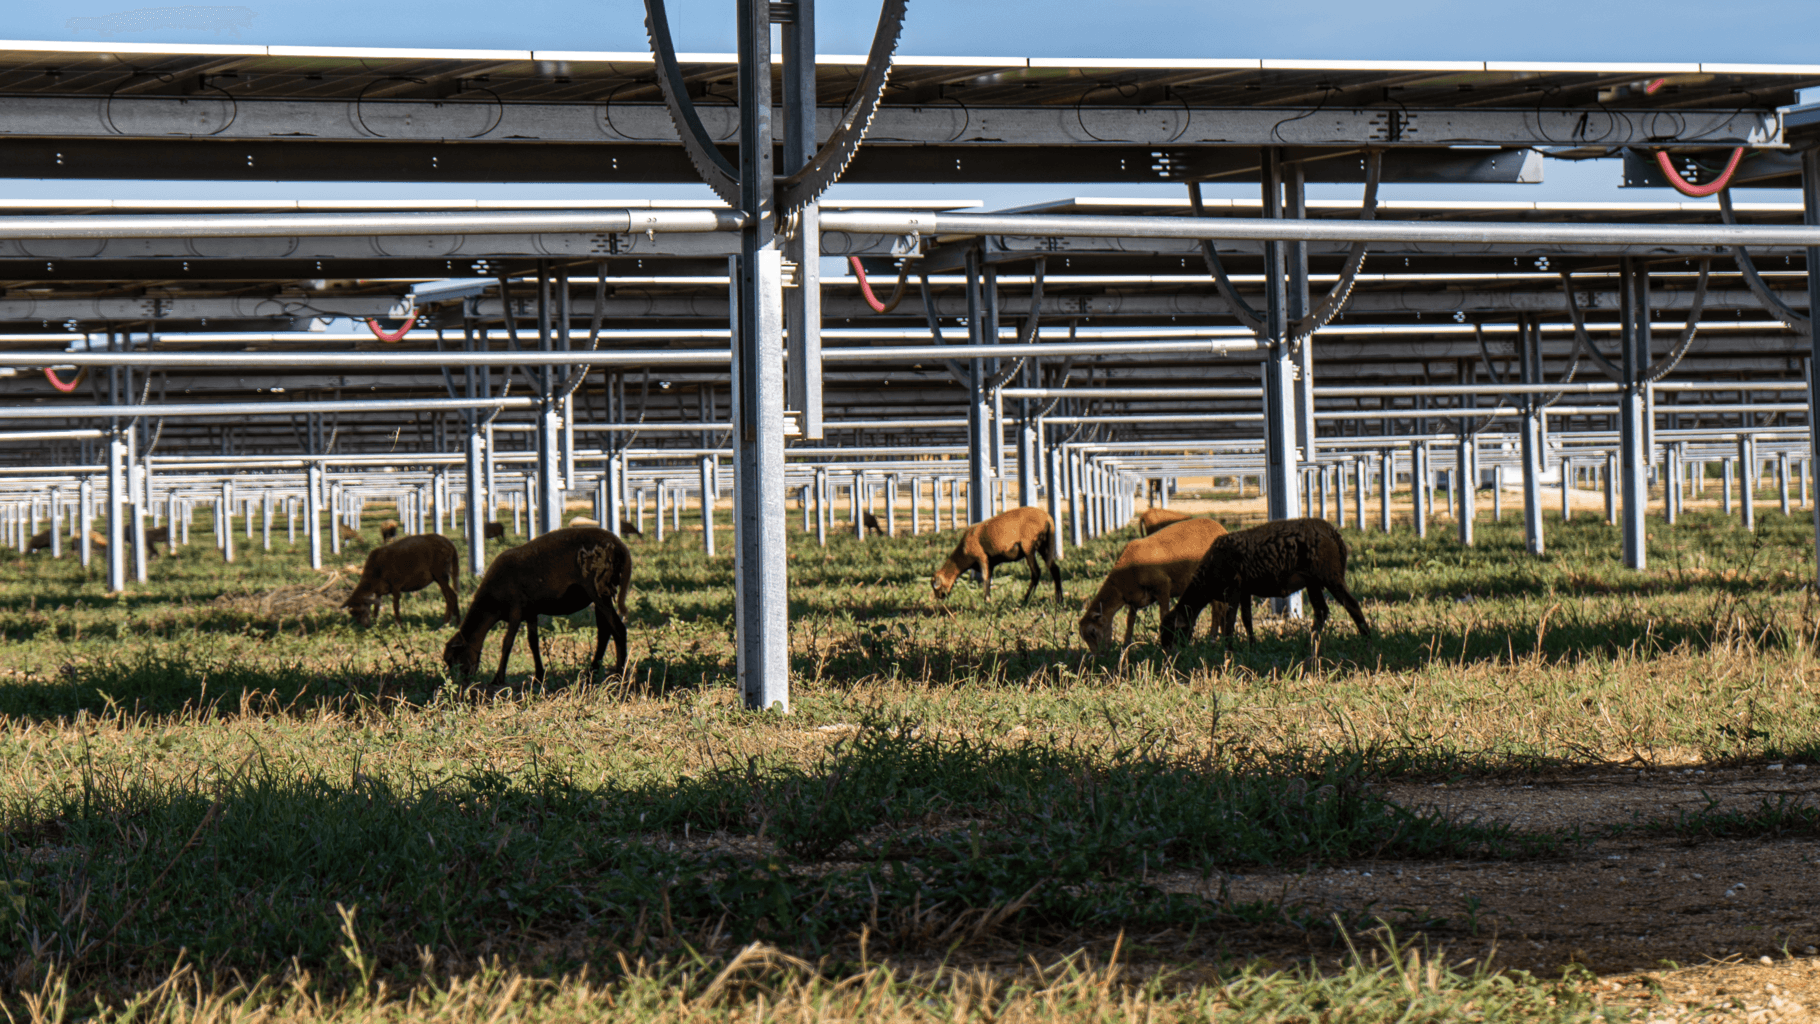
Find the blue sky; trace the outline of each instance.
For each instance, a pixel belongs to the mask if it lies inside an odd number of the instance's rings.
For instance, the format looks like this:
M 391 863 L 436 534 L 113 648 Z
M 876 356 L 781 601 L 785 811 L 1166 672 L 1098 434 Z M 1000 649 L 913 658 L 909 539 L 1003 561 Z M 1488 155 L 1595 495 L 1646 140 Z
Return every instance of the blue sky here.
M 1295 3 L 1218 3 L 1190 0 L 1123 0 L 1113 3 L 1072 0 L 911 0 L 902 50 L 919 54 L 1135 57 L 1277 57 L 1383 59 L 1513 59 L 1820 63 L 1820 0 L 1631 0 L 1511 0 L 1499 4 L 1458 0 L 1301 0 Z M 247 0 L 207 0 L 184 7 L 154 0 L 66 0 L 57 3 L 9 4 L 5 34 L 13 38 L 164 42 L 632 50 L 645 48 L 640 0 Z M 585 185 L 429 186 L 370 183 L 215 183 L 0 180 L 0 197 L 419 197 L 611 197 L 625 191 Z M 1615 162 L 1569 165 L 1549 160 L 1542 186 L 1388 188 L 1387 194 L 1432 198 L 1645 199 L 1674 197 L 1649 190 L 1618 190 Z M 982 199 L 998 207 L 1072 194 L 1177 194 L 1174 186 L 931 186 L 841 187 L 844 195 Z M 680 50 L 731 50 L 731 0 L 670 0 Z M 864 52 L 878 11 L 874 0 L 823 1 L 817 23 L 822 52 Z M 694 185 L 641 188 L 641 196 L 681 197 L 707 194 Z M 1751 198 L 1795 198 L 1765 191 Z M 1320 190 L 1343 196 L 1353 188 Z

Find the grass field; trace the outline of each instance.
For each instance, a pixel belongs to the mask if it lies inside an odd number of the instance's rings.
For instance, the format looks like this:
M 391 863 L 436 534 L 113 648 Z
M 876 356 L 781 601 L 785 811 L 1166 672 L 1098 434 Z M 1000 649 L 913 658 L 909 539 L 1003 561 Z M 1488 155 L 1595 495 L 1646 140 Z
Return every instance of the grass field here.
M 1800 796 L 1774 814 L 1721 810 L 1564 829 L 1464 815 L 1396 796 L 1410 787 L 1486 780 L 1520 785 L 1620 767 L 1657 772 L 1820 761 L 1810 520 L 1763 503 L 1755 536 L 1710 510 L 1651 526 L 1651 570 L 1622 570 L 1616 530 L 1589 517 L 1549 521 L 1547 557 L 1524 556 L 1519 515 L 1481 516 L 1471 550 L 1438 523 L 1427 540 L 1350 530 L 1352 585 L 1379 635 L 1366 643 L 1342 617 L 1317 644 L 1304 623 L 1261 617 L 1255 648 L 1199 641 L 1170 659 L 1156 649 L 1154 610 L 1130 649 L 1087 657 L 1075 622 L 1130 530 L 1066 553 L 1065 601 L 1016 602 L 1025 581 L 1009 573 L 990 604 L 966 581 L 937 609 L 927 579 L 956 540 L 952 532 L 817 545 L 791 527 L 793 715 L 745 713 L 733 688 L 731 558 L 703 556 L 698 532 L 633 543 L 632 660 L 625 679 L 582 678 L 594 636 L 588 612 L 545 632 L 551 674 L 543 691 L 464 692 L 442 674 L 440 604 L 434 589 L 407 599 L 405 624 L 359 628 L 333 606 L 351 585 L 363 547 L 321 574 L 281 540 L 269 554 L 239 538 L 236 564 L 224 565 L 205 526 L 124 594 L 107 595 L 101 566 L 13 556 L 0 583 L 0 869 L 6 886 L 0 968 L 9 1013 L 39 1019 L 131 1012 L 135 1019 L 221 1017 L 524 1019 L 827 1016 L 857 1019 L 1445 1019 L 1574 1019 L 1641 1007 L 1604 999 L 1581 957 L 1526 964 L 1445 952 L 1480 940 L 1477 909 L 1434 914 L 1362 901 L 1319 907 L 1246 891 L 1238 881 L 1381 864 L 1545 864 L 1583 857 L 1600 835 L 1820 838 L 1820 815 Z M 1763 948 L 1820 940 L 1789 925 Z M 529 680 L 522 638 L 511 678 Z M 1245 515 L 1211 501 L 1229 527 Z

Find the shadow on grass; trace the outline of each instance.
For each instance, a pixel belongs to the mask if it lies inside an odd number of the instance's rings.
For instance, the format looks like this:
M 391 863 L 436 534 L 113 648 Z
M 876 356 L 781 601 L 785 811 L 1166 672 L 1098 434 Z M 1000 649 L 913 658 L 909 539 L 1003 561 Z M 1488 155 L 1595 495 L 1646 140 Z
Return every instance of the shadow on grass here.
M 219 969 L 346 971 L 345 944 L 355 939 L 390 971 L 418 971 L 421 949 L 459 962 L 497 953 L 532 970 L 576 967 L 537 961 L 555 955 L 608 965 L 615 954 L 656 955 L 763 939 L 814 956 L 870 929 L 875 947 L 941 949 L 994 930 L 1046 937 L 1114 927 L 1218 928 L 1284 918 L 1281 905 L 1246 906 L 1149 885 L 1148 875 L 1366 858 L 1526 858 L 1558 855 L 1568 839 L 1398 807 L 1364 786 L 1358 757 L 1311 758 L 1296 766 L 1214 763 L 1155 744 L 1081 749 L 1034 742 L 1005 748 L 925 737 L 905 727 L 873 725 L 811 765 L 740 756 L 693 776 L 626 786 L 589 786 L 539 767 L 510 774 L 483 768 L 390 781 L 356 772 L 347 781 L 246 760 L 205 783 L 83 773 L 62 791 L 6 808 L 0 823 L 0 863 L 17 926 L 0 933 L 0 956 L 47 956 L 82 970 L 168 962 L 182 949 Z

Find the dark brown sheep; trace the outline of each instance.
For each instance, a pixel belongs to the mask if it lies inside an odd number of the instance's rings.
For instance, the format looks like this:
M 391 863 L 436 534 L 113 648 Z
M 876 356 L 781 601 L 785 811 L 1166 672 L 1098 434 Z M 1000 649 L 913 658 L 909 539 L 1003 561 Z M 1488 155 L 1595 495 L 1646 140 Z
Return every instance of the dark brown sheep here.
M 868 510 L 862 513 L 864 526 L 866 530 L 875 535 L 882 536 L 886 536 L 886 531 L 874 514 Z
M 619 532 L 621 537 L 634 536 L 642 538 L 643 536 L 642 532 L 629 520 L 622 518 L 620 522 L 620 528 Z
M 1193 518 L 1189 514 L 1165 508 L 1153 507 L 1146 510 L 1138 515 L 1141 536 L 1148 536 L 1156 533 L 1167 526 Z
M 598 636 L 590 671 L 598 674 L 609 637 L 615 642 L 617 658 L 614 674 L 623 673 L 628 655 L 625 610 L 632 566 L 629 549 L 616 535 L 598 528 L 572 527 L 553 531 L 498 554 L 488 568 L 455 635 L 445 645 L 444 662 L 456 675 L 472 675 L 478 666 L 486 634 L 499 620 L 507 623 L 499 665 L 492 686 L 503 687 L 513 641 L 522 623 L 526 627 L 534 664 L 534 682 L 545 678 L 537 626 L 537 615 L 568 615 L 594 605 Z
M 1249 638 L 1255 644 L 1250 599 L 1255 596 L 1283 598 L 1305 588 L 1315 612 L 1313 631 L 1318 635 L 1330 614 L 1321 590 L 1331 591 L 1351 615 L 1363 637 L 1372 633 L 1359 605 L 1344 583 L 1349 550 L 1341 534 L 1329 522 L 1315 517 L 1272 522 L 1220 537 L 1212 544 L 1174 609 L 1163 617 L 1160 642 L 1168 650 L 1189 637 L 1201 609 L 1218 600 L 1236 608 L 1242 613 Z M 1228 613 L 1221 631 L 1230 639 L 1233 633 L 1232 616 Z
M 456 546 L 444 536 L 433 534 L 408 536 L 373 549 L 366 558 L 359 583 L 344 604 L 359 625 L 370 625 L 379 602 L 389 595 L 393 602 L 395 624 L 401 624 L 400 595 L 424 589 L 433 582 L 439 587 L 445 600 L 445 620 L 451 623 L 461 617 L 454 584 L 459 578 L 459 556 Z
M 1022 601 L 1026 603 L 1043 578 L 1037 562 L 1040 557 L 1045 562 L 1053 579 L 1056 600 L 1063 600 L 1060 570 L 1051 553 L 1055 526 L 1047 512 L 1039 508 L 1026 506 L 1013 509 L 967 528 L 953 552 L 934 574 L 933 588 L 936 599 L 946 601 L 961 573 L 974 569 L 980 571 L 985 597 L 990 598 L 991 567 L 1010 562 L 1026 561 L 1031 569 L 1031 581 Z
M 505 531 L 504 524 L 499 522 L 489 522 L 484 525 L 483 534 L 483 539 L 499 539 L 504 537 Z
M 397 538 L 401 525 L 395 520 L 386 520 L 379 524 L 379 532 L 382 543 L 388 543 Z
M 1079 626 L 1080 634 L 1091 650 L 1098 650 L 1110 634 L 1114 618 L 1121 607 L 1127 609 L 1124 644 L 1131 643 L 1137 611 L 1155 604 L 1164 616 L 1168 614 L 1173 596 L 1183 593 L 1212 543 L 1227 531 L 1212 519 L 1189 519 L 1160 530 L 1152 536 L 1136 539 L 1125 546 L 1096 596 L 1085 604 Z M 1222 623 L 1227 614 L 1226 605 L 1215 601 L 1214 620 Z

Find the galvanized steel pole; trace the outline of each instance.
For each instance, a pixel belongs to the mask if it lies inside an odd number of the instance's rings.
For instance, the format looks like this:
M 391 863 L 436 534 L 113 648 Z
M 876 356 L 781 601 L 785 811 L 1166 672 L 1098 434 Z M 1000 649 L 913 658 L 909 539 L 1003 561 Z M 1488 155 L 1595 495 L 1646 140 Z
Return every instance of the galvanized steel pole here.
M 735 475 L 735 553 L 737 664 L 741 689 L 747 708 L 789 710 L 789 662 L 786 575 L 784 418 L 782 254 L 776 249 L 771 111 L 770 6 L 767 0 L 739 0 L 739 182 L 742 213 L 741 251 L 729 271 L 735 283 L 733 363 Z
M 1647 540 L 1646 523 L 1648 454 L 1646 450 L 1645 387 L 1640 378 L 1650 356 L 1650 334 L 1647 281 L 1629 256 L 1620 260 L 1620 315 L 1622 362 L 1625 389 L 1621 396 L 1620 433 L 1620 482 L 1624 563 L 1631 569 L 1645 569 L 1647 564 Z

